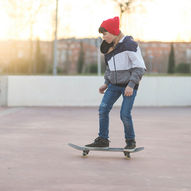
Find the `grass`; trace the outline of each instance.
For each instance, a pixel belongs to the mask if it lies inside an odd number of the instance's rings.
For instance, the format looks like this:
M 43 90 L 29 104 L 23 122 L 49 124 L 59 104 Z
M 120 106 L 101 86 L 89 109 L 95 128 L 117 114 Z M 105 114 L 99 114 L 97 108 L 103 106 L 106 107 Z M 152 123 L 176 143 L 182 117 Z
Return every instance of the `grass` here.
M 176 76 L 180 77 L 191 76 L 191 73 L 176 73 L 172 74 L 162 73 L 147 73 L 143 76 L 154 77 L 178 77 Z M 23 76 L 21 75 L 32 76 L 30 75 L 37 76 L 53 76 L 53 74 L 44 73 L 38 74 L 27 74 L 19 73 L 21 74 L 17 73 L 19 74 L 9 73 L 11 74 L 0 74 L 0 76 L 16 75 L 20 75 Z M 97 74 L 95 73 L 91 73 L 75 74 L 64 74 L 60 73 L 56 75 L 59 76 L 97 76 Z M 101 76 L 105 75 L 102 72 Z
M 162 73 L 147 73 L 143 76 L 147 76 L 160 77 L 162 76 L 167 77 L 180 77 L 191 76 L 191 73 L 176 73 L 172 74 Z

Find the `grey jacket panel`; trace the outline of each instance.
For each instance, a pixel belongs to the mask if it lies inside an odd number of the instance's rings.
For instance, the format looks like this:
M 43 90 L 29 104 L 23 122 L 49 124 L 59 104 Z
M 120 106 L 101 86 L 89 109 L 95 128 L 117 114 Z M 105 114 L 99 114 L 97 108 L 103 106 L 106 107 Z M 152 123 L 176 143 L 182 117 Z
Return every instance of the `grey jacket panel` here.
M 105 84 L 107 84 L 107 86 L 110 82 L 109 78 L 110 80 L 110 73 L 108 65 L 106 65 L 106 69 L 104 74 Z
M 131 74 L 128 85 L 129 86 L 132 88 L 135 88 L 133 87 L 137 84 L 139 84 L 140 80 L 141 80 L 143 75 L 144 75 L 146 70 L 143 68 L 134 68 L 130 69 Z
M 104 77 L 105 81 L 105 85 L 106 84 L 108 85 L 109 83 L 117 85 L 118 84 L 128 84 L 132 89 L 137 83 L 138 85 L 140 81 L 145 72 L 145 69 L 143 68 L 132 68 L 128 70 L 112 71 L 110 71 L 108 66 L 106 66 L 106 69 Z

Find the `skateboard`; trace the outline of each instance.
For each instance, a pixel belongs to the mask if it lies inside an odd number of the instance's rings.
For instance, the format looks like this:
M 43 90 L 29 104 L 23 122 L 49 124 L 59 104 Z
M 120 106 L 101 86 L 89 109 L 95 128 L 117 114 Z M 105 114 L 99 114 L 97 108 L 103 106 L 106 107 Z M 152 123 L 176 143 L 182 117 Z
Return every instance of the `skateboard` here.
M 83 147 L 70 143 L 68 145 L 73 148 L 77 150 L 83 151 L 82 152 L 82 156 L 84 156 L 84 157 L 88 155 L 90 151 L 101 151 L 116 152 L 123 152 L 125 157 L 128 159 L 132 158 L 131 157 L 130 154 L 133 153 L 138 152 L 144 150 L 144 147 L 139 147 L 135 149 L 136 150 L 129 152 L 131 151 L 124 151 L 124 148 L 111 148 L 113 147 L 105 148 L 89 148 Z

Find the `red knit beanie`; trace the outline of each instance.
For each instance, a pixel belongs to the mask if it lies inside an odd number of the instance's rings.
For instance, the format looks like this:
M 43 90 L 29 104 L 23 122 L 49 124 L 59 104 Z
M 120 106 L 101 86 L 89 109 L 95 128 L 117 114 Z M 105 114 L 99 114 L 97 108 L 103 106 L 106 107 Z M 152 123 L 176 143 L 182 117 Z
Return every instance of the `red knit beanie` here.
M 120 34 L 119 25 L 119 17 L 116 17 L 103 21 L 100 27 L 103 27 L 104 28 L 110 33 L 117 36 L 118 35 Z

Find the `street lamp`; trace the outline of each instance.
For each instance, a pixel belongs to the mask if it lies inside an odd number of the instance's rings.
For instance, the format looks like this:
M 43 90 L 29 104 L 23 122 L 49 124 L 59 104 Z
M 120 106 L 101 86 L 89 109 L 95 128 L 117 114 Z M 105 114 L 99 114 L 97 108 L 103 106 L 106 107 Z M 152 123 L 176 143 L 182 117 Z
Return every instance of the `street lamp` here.
M 58 0 L 56 0 L 56 9 L 55 24 L 55 32 L 54 47 L 54 56 L 53 71 L 53 75 L 57 75 L 57 23 L 58 17 L 57 19 L 58 15 Z
M 97 44 L 96 42 L 97 46 L 96 45 L 97 49 L 97 75 L 100 76 L 101 76 L 101 58 L 100 49 L 101 39 L 99 36 L 96 40 Z

